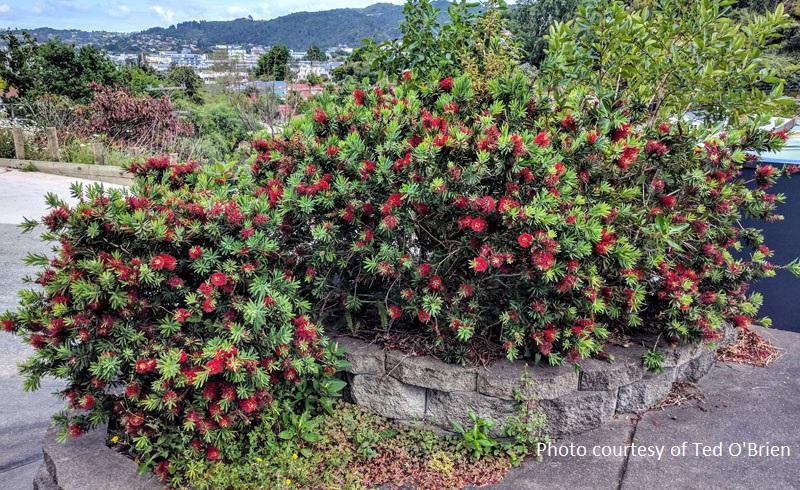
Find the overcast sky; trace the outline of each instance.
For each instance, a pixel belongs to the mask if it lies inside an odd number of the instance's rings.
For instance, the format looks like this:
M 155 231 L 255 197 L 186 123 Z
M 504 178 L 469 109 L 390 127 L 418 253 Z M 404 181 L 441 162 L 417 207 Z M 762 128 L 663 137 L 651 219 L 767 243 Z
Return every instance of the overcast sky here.
M 156 26 L 166 27 L 179 22 L 193 20 L 229 20 L 250 15 L 255 19 L 270 19 L 294 12 L 327 10 L 337 8 L 361 8 L 381 1 L 390 3 L 403 4 L 403 0 L 235 0 L 221 1 L 199 0 L 0 0 L 0 29 L 49 27 L 61 29 L 101 30 L 117 32 L 133 32 Z

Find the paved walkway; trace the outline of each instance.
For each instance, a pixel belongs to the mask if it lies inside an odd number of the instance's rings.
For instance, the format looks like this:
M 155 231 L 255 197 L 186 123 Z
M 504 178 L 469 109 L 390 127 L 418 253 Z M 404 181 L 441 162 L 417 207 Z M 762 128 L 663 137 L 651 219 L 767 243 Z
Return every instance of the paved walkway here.
M 65 384 L 58 380 L 44 380 L 40 391 L 29 393 L 23 391 L 23 378 L 18 374 L 16 364 L 31 355 L 32 349 L 8 333 L 0 332 L 0 490 L 31 489 L 34 475 L 42 459 L 41 442 L 51 416 L 63 407 L 63 402 L 50 394 L 61 389 Z M 37 269 L 24 266 L 23 259 L 28 252 L 49 253 L 52 245 L 42 243 L 37 232 L 21 235 L 17 226 L 25 217 L 36 219 L 46 214 L 47 210 L 44 200 L 44 193 L 52 192 L 71 202 L 75 202 L 70 196 L 70 185 L 77 180 L 88 185 L 89 181 L 52 175 L 36 172 L 29 172 L 0 168 L 0 312 L 17 307 L 17 291 L 26 286 L 21 279 L 26 275 L 33 274 Z
M 699 384 L 706 401 L 647 413 L 639 420 L 622 418 L 594 431 L 557 441 L 541 463 L 530 461 L 520 468 L 511 471 L 505 480 L 491 488 L 513 490 L 570 488 L 575 490 L 632 489 L 750 489 L 766 487 L 777 489 L 800 489 L 800 334 L 776 330 L 761 332 L 786 352 L 770 369 L 718 364 Z M 32 352 L 16 338 L 0 331 L 0 490 L 29 489 L 41 457 L 41 440 L 51 414 L 62 406 L 62 402 L 48 394 L 61 386 L 60 382 L 48 381 L 38 393 L 23 393 L 21 378 L 14 365 Z M 21 276 L 33 272 L 22 265 L 22 257 L 29 251 L 47 252 L 49 247 L 38 242 L 37 235 L 21 235 L 15 225 L 23 216 L 38 217 L 46 211 L 41 197 L 47 191 L 68 197 L 70 179 L 37 173 L 5 172 L 0 171 L 0 310 L 16 307 L 15 292 L 22 287 Z

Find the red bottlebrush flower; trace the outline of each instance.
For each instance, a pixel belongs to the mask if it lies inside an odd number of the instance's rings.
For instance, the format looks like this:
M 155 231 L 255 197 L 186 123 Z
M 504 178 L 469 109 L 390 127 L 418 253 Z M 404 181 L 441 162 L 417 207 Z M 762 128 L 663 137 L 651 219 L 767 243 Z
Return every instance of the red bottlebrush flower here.
M 206 451 L 206 458 L 212 461 L 216 461 L 220 457 L 220 453 L 218 449 L 217 448 L 213 446 L 209 446 Z
M 591 145 L 595 144 L 598 138 L 598 134 L 594 131 L 593 131 L 587 134 L 587 143 Z
M 205 366 L 209 374 L 212 375 L 222 372 L 224 365 L 222 358 L 214 358 L 207 362 Z
M 670 195 L 665 195 L 663 196 L 659 196 L 659 201 L 661 205 L 665 208 L 671 208 L 675 206 L 676 204 L 676 199 L 674 196 Z
M 431 318 L 430 314 L 423 309 L 420 308 L 418 311 L 418 317 L 419 321 L 423 323 L 427 323 L 430 319 Z
M 526 248 L 530 247 L 533 241 L 533 237 L 531 234 L 527 233 L 521 233 L 518 238 L 518 242 L 521 247 Z
M 411 72 L 409 71 L 405 71 L 404 73 L 403 71 L 402 78 L 404 82 L 406 82 L 410 80 L 411 76 Z
M 547 270 L 551 268 L 555 265 L 555 259 L 553 255 L 546 251 L 538 250 L 531 253 L 531 259 L 533 264 L 537 269 L 542 270 Z
M 131 413 L 128 418 L 128 422 L 130 426 L 137 427 L 141 426 L 144 422 L 144 418 L 143 414 L 139 413 Z
M 533 141 L 534 143 L 543 148 L 548 146 L 551 140 L 552 139 L 548 138 L 546 133 L 544 132 L 540 132 L 542 133 L 537 134 Z
M 744 328 L 745 328 L 749 327 L 750 323 L 750 319 L 744 316 L 738 315 L 732 318 L 733 322 L 735 323 L 737 327 Z
M 784 142 L 788 140 L 788 135 L 786 131 L 782 131 L 776 131 L 771 133 L 772 137 L 779 138 L 783 140 Z
M 670 123 L 666 122 L 662 122 L 658 127 L 659 132 L 663 134 L 666 134 L 670 132 L 671 127 Z
M 573 260 L 569 260 L 566 262 L 567 270 L 569 271 L 573 271 L 577 270 L 579 266 L 579 262 L 577 260 L 571 259 Z
M 571 349 L 567 354 L 567 360 L 572 363 L 576 363 L 579 361 L 580 357 L 579 353 L 577 349 Z
M 337 155 L 339 151 L 339 147 L 335 146 L 331 146 L 327 148 L 326 153 L 328 157 L 333 157 Z
M 504 256 L 499 254 L 494 254 L 490 257 L 489 261 L 490 265 L 495 268 L 500 268 L 504 263 Z
M 232 385 L 228 385 L 223 388 L 221 398 L 229 402 L 235 401 L 236 397 L 236 387 Z
M 318 108 L 314 108 L 314 114 L 313 118 L 315 122 L 322 124 L 326 123 L 328 121 L 328 117 L 324 111 Z
M 488 262 L 485 258 L 481 257 L 477 257 L 471 261 L 471 266 L 474 271 L 479 272 L 483 272 L 487 270 L 488 266 Z
M 385 228 L 390 230 L 394 228 L 398 223 L 398 219 L 394 216 L 392 215 L 388 215 L 383 218 L 382 223 Z
M 627 169 L 629 165 L 635 161 L 638 155 L 639 147 L 631 147 L 626 144 L 623 149 L 622 153 L 617 162 L 620 169 L 625 170 Z
M 182 286 L 184 282 L 181 278 L 175 275 L 172 275 L 167 279 L 166 284 L 173 289 L 176 289 Z
M 251 413 L 258 409 L 258 403 L 254 397 L 249 397 L 239 401 L 240 406 L 245 413 Z
M 179 354 L 178 364 L 182 364 L 188 361 L 188 355 L 185 351 L 181 350 Z
M 150 359 L 141 359 L 135 362 L 135 369 L 138 374 L 144 374 L 151 371 L 150 366 Z
M 2 321 L 2 327 L 3 331 L 8 332 L 12 332 L 14 329 L 14 322 L 11 320 L 7 319 Z
M 432 276 L 429 281 L 429 288 L 435 291 L 442 291 L 444 288 L 442 280 L 439 276 Z
M 612 139 L 615 143 L 619 141 L 628 137 L 630 133 L 630 124 L 621 124 L 620 128 L 617 128 L 614 135 Z
M 470 226 L 471 229 L 476 232 L 481 232 L 485 229 L 486 225 L 486 221 L 481 218 L 476 218 L 471 221 Z
M 418 273 L 423 277 L 426 277 L 432 273 L 432 267 L 427 263 L 421 263 L 417 268 Z
M 169 461 L 160 461 L 156 466 L 154 470 L 154 474 L 159 477 L 162 482 L 166 481 L 169 475 Z
M 80 399 L 79 404 L 80 408 L 84 409 L 85 410 L 90 410 L 93 408 L 95 400 L 93 396 L 91 395 L 85 395 Z
M 770 187 L 774 182 L 774 180 L 770 178 L 775 174 L 775 168 L 771 165 L 767 165 L 765 166 L 759 166 L 756 170 L 755 175 L 755 179 L 760 188 L 765 189 Z
M 215 286 L 223 286 L 227 283 L 228 279 L 226 275 L 222 273 L 218 272 L 211 274 L 210 282 Z
M 401 317 L 401 310 L 399 306 L 393 305 L 388 308 L 388 314 L 391 319 L 396 319 Z
M 203 253 L 202 248 L 199 246 L 195 245 L 189 249 L 189 254 L 190 258 L 195 259 L 195 260 L 201 258 Z
M 158 256 L 153 257 L 150 262 L 151 269 L 152 268 L 156 270 L 160 270 L 164 268 L 164 261 L 162 256 L 158 254 Z
M 458 209 L 463 209 L 467 207 L 469 203 L 469 202 L 465 196 L 461 195 L 456 197 L 455 197 L 453 201 L 453 206 L 457 208 Z
M 561 124 L 564 128 L 572 132 L 576 132 L 577 128 L 575 120 L 571 115 L 567 115 L 562 119 Z
M 202 304 L 202 308 L 204 312 L 209 313 L 213 312 L 216 308 L 216 306 L 214 300 L 210 299 L 205 299 Z
M 461 296 L 465 298 L 471 296 L 473 291 L 472 287 L 468 284 L 461 284 L 458 291 Z
M 213 292 L 213 286 L 209 283 L 208 282 L 201 284 L 198 289 L 201 294 L 207 297 L 210 297 Z
M 406 301 L 409 301 L 414 295 L 414 290 L 413 290 L 409 288 L 405 288 L 407 289 L 403 289 L 400 293 L 402 299 Z
M 355 89 L 353 93 L 353 97 L 355 100 L 356 105 L 359 106 L 363 104 L 365 97 L 365 93 L 359 89 Z
M 130 399 L 137 399 L 141 393 L 141 387 L 137 384 L 134 383 L 126 385 L 125 391 L 125 396 Z
M 76 438 L 82 435 L 83 431 L 81 427 L 77 425 L 71 425 L 68 429 L 69 434 L 71 438 Z
M 645 153 L 649 155 L 654 155 L 660 157 L 667 153 L 668 149 L 665 145 L 655 140 L 649 140 L 645 146 Z
M 447 77 L 440 81 L 439 86 L 442 89 L 446 91 L 450 91 L 453 87 L 453 78 L 451 77 Z

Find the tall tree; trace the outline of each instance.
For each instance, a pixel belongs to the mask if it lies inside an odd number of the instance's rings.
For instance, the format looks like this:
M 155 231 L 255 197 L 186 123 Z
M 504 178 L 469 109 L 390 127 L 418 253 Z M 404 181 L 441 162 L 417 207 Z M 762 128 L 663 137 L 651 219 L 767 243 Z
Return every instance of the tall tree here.
M 273 46 L 268 52 L 264 54 L 258 59 L 254 74 L 260 78 L 277 79 L 281 79 L 285 78 L 290 56 L 289 49 L 284 45 L 278 44 Z
M 544 58 L 548 43 L 544 36 L 548 34 L 551 25 L 557 21 L 564 22 L 574 18 L 577 12 L 577 7 L 583 0 L 521 0 L 509 14 L 509 29 L 526 54 L 524 60 L 534 66 L 538 66 Z
M 307 60 L 312 62 L 326 61 L 327 57 L 318 45 L 313 45 L 307 50 L 306 57 Z
M 171 84 L 178 86 L 185 85 L 185 94 L 190 101 L 197 104 L 202 104 L 203 101 L 201 93 L 204 82 L 191 67 L 185 66 L 177 66 L 170 69 L 166 77 L 166 81 Z
M 35 77 L 35 63 L 38 46 L 36 42 L 27 32 L 23 31 L 19 37 L 8 30 L 0 34 L 0 42 L 5 45 L 5 49 L 0 49 L 0 76 L 9 86 L 17 89 L 21 96 L 25 96 L 29 89 L 33 88 Z

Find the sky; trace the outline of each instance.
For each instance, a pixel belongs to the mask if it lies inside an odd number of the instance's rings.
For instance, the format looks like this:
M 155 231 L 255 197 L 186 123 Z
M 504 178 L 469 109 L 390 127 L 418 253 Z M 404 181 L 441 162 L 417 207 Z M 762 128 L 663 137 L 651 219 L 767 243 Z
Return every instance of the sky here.
M 236 0 L 220 1 L 198 0 L 0 0 L 0 30 L 11 29 L 31 29 L 41 27 L 50 27 L 60 29 L 78 29 L 88 31 L 135 32 L 158 26 L 164 27 L 184 21 L 197 20 L 228 20 L 250 16 L 257 20 L 274 18 L 295 12 L 327 10 L 337 8 L 361 8 L 378 2 L 402 4 L 403 0 Z

